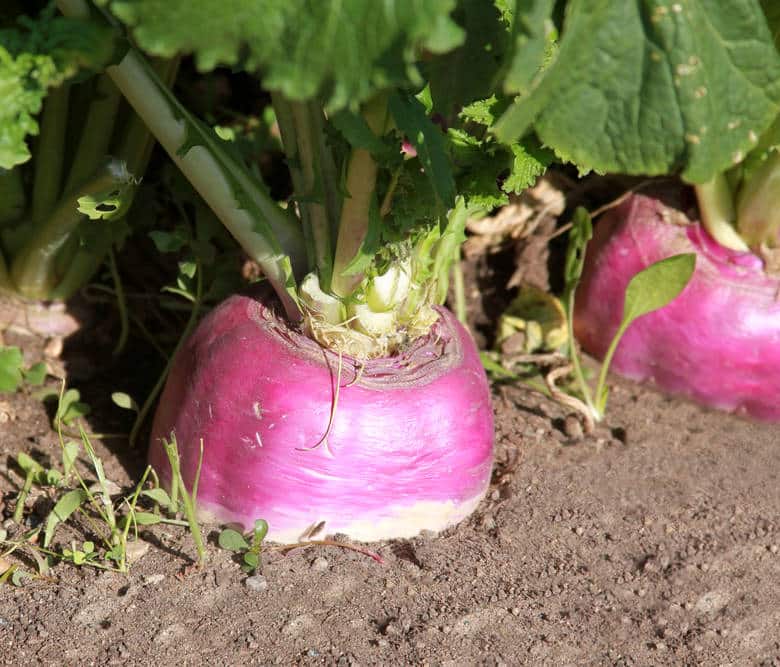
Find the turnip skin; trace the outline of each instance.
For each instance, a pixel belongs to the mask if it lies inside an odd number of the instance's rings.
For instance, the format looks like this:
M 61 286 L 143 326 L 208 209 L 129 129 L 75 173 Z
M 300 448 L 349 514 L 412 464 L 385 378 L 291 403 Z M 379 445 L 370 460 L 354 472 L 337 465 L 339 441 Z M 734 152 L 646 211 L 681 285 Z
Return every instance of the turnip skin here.
M 631 325 L 619 345 L 611 369 L 632 380 L 651 380 L 664 391 L 689 397 L 705 405 L 770 421 L 780 421 L 780 279 L 765 274 L 762 260 L 752 253 L 733 251 L 718 245 L 697 222 L 685 225 L 668 222 L 680 216 L 658 198 L 635 194 L 606 214 L 596 225 L 593 239 L 588 248 L 583 278 L 576 295 L 574 330 L 585 351 L 602 358 L 621 320 L 624 291 L 631 277 L 654 262 L 678 253 L 695 252 L 698 260 L 693 278 L 680 296 L 664 308 L 640 318 Z
M 269 540 L 294 543 L 309 527 L 324 520 L 323 534 L 343 533 L 363 541 L 415 535 L 424 529 L 438 531 L 463 519 L 475 508 L 489 485 L 492 464 L 493 422 L 488 384 L 474 342 L 450 312 L 443 309 L 430 335 L 397 357 L 367 361 L 361 372 L 359 363 L 343 357 L 340 388 L 333 424 L 325 439 L 339 368 L 339 357 L 287 327 L 261 300 L 233 295 L 206 317 L 175 359 L 153 426 L 149 459 L 166 482 L 170 472 L 160 441 L 175 431 L 186 485 L 193 484 L 201 437 L 205 446 L 197 501 L 203 518 L 251 526 L 258 517 L 269 523 Z

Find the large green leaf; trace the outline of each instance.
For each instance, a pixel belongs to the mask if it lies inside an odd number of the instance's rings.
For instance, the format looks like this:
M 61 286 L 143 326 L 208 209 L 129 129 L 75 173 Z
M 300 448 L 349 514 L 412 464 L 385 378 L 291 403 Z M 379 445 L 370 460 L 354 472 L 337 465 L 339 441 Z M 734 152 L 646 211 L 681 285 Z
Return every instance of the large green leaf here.
M 662 174 L 679 171 L 689 181 L 702 183 L 742 158 L 778 114 L 780 99 L 780 58 L 758 0 L 571 0 L 557 56 L 529 97 L 521 97 L 499 122 L 495 131 L 505 142 L 526 132 L 533 122 L 541 139 L 566 159 L 586 168 L 627 173 Z
M 332 108 L 355 107 L 378 89 L 410 79 L 420 81 L 411 65 L 422 48 L 434 53 L 446 52 L 463 41 L 463 32 L 449 17 L 456 0 L 204 0 L 105 0 L 115 15 L 132 27 L 133 36 L 142 48 L 154 54 L 168 56 L 178 52 L 193 52 L 199 69 L 207 70 L 219 65 L 238 65 L 249 70 L 262 69 L 266 88 L 280 91 L 292 100 L 308 99 L 320 93 Z
M 48 89 L 59 85 L 76 74 L 82 67 L 96 69 L 109 62 L 114 53 L 115 38 L 111 30 L 87 21 L 57 16 L 47 9 L 36 20 L 26 16 L 19 17 L 18 27 L 0 30 L 0 139 L 0 168 L 9 169 L 29 159 L 30 153 L 25 141 L 27 135 L 38 133 L 38 124 L 35 116 L 40 110 Z
M 440 114 L 451 124 L 464 105 L 488 97 L 496 90 L 496 79 L 502 66 L 511 35 L 497 8 L 487 0 L 462 0 L 453 16 L 464 29 L 466 34 L 466 40 L 459 48 L 430 60 L 424 68 L 429 82 L 434 111 Z

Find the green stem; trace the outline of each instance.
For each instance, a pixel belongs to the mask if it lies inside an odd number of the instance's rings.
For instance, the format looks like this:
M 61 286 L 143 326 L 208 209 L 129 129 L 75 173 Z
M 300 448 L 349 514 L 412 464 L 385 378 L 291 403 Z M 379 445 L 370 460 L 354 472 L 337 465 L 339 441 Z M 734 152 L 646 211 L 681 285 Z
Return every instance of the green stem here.
M 333 176 L 333 160 L 324 140 L 324 123 L 322 111 L 316 102 L 303 103 L 289 101 L 281 94 L 276 92 L 271 95 L 302 220 L 309 265 L 316 267 L 321 288 L 327 292 L 330 287 L 333 258 L 331 231 L 334 227 L 336 218 L 337 184 Z
M 610 344 L 606 353 L 603 359 L 599 374 L 596 389 L 596 409 L 594 415 L 595 421 L 600 421 L 605 413 L 608 394 L 606 385 L 607 375 L 611 362 L 621 338 L 631 323 L 631 319 L 622 322 Z M 589 401 L 589 407 L 592 407 Z
M 120 333 L 115 347 L 112 353 L 115 356 L 120 355 L 124 349 L 128 339 L 129 331 L 129 319 L 125 295 L 120 273 L 117 265 L 114 250 L 110 249 L 108 254 L 109 262 L 109 266 L 115 288 L 117 306 L 120 322 Z
M 172 366 L 173 362 L 184 343 L 194 328 L 197 321 L 201 306 L 203 289 L 202 268 L 199 262 L 196 268 L 196 297 L 187 323 L 184 330 L 154 387 L 147 397 L 138 414 L 129 436 L 129 446 L 133 448 L 140 430 L 147 416 L 163 387 Z
M 115 186 L 118 181 L 114 163 L 108 163 L 89 182 L 84 184 L 77 192 L 61 199 L 58 206 L 36 231 L 35 237 L 28 242 L 15 259 L 11 268 L 11 276 L 20 294 L 29 298 L 38 299 L 50 298 L 53 289 L 58 282 L 55 272 L 57 254 L 84 218 L 78 210 L 78 199 L 83 196 L 98 195 Z
M 251 258 L 258 262 L 280 299 L 289 318 L 297 321 L 300 317 L 294 285 L 293 267 L 300 268 L 303 262 L 304 244 L 297 220 L 278 206 L 267 193 L 255 184 L 245 169 L 221 148 L 218 137 L 194 118 L 158 79 L 154 72 L 135 50 L 130 49 L 119 64 L 106 69 L 108 74 L 171 158 Z M 67 16 L 85 17 L 89 15 L 89 5 L 83 0 L 57 0 L 58 7 Z
M 713 238 L 722 246 L 739 251 L 748 251 L 748 247 L 737 232 L 734 226 L 736 215 L 732 193 L 725 175 L 721 173 L 715 176 L 710 182 L 694 185 L 698 201 L 702 223 Z
M 22 180 L 22 174 L 19 168 L 8 170 L 0 168 L 0 227 L 7 223 L 13 223 L 21 217 L 24 211 L 26 204 L 26 197 Z
M 301 170 L 302 188 L 299 192 L 305 199 L 302 205 L 309 209 L 309 227 L 308 232 L 314 252 L 314 261 L 322 288 L 327 292 L 330 288 L 333 261 L 331 237 L 330 233 L 331 227 L 326 203 L 327 199 L 327 192 L 322 178 L 321 141 L 324 132 L 321 108 L 314 103 L 296 103 L 291 104 Z
M 199 566 L 206 561 L 206 553 L 200 528 L 197 518 L 197 498 L 198 486 L 203 456 L 203 439 L 200 440 L 200 449 L 199 458 L 192 489 L 187 491 L 181 471 L 181 465 L 177 442 L 174 434 L 170 442 L 164 440 L 163 444 L 171 469 L 172 485 L 174 478 L 180 490 L 184 512 L 192 535 L 195 542 Z
M 770 247 L 777 247 L 780 243 L 779 233 L 780 227 L 780 152 L 774 151 L 750 177 L 740 190 L 737 205 L 737 223 L 740 234 L 750 247 L 757 248 L 765 244 Z
M 53 211 L 61 193 L 65 140 L 67 125 L 70 90 L 70 85 L 63 85 L 51 91 L 45 100 L 39 136 L 35 154 L 35 169 L 32 194 L 32 205 L 31 218 L 34 225 L 42 221 Z
M 565 299 L 567 324 L 568 342 L 570 352 L 569 356 L 572 364 L 574 376 L 582 394 L 585 402 L 593 417 L 597 419 L 599 414 L 593 402 L 593 398 L 582 368 L 579 352 L 574 332 L 574 309 L 575 295 L 577 284 L 571 286 Z
M 461 261 L 454 261 L 452 267 L 453 288 L 455 305 L 455 313 L 457 318 L 464 326 L 468 328 L 467 315 L 467 307 L 465 293 L 464 279 Z
M 35 471 L 28 471 L 25 477 L 25 481 L 23 487 L 17 497 L 15 510 L 12 518 L 15 523 L 19 524 L 22 520 L 25 507 L 25 503 L 31 489 L 35 475 Z
M 340 297 L 348 297 L 363 279 L 363 274 L 343 275 L 343 272 L 358 252 L 366 236 L 369 224 L 369 212 L 374 196 L 378 167 L 369 150 L 355 147 L 351 152 L 348 164 L 346 183 L 346 197 L 342 206 L 334 263 L 331 290 Z
M 126 162 L 128 171 L 137 178 L 142 178 L 146 171 L 151 154 L 155 144 L 154 138 L 146 124 L 137 113 L 133 112 L 122 134 L 122 139 L 120 144 L 114 152 L 117 158 Z M 181 58 L 177 56 L 173 58 L 158 60 L 153 63 L 152 67 L 163 84 L 169 88 L 173 85 L 178 73 Z
M 66 301 L 85 285 L 99 269 L 112 245 L 112 234 L 111 225 L 119 221 L 115 219 L 109 222 L 97 223 L 104 225 L 91 241 L 89 247 L 79 247 L 76 253 L 64 267 L 64 272 L 54 288 L 50 289 L 50 299 Z M 60 256 L 57 262 L 60 266 L 64 264 Z
M 92 101 L 83 124 L 83 128 L 72 164 L 63 191 L 67 195 L 79 187 L 91 177 L 97 166 L 104 162 L 109 152 L 109 146 L 118 110 L 120 99 L 119 91 L 106 74 L 102 74 L 97 77 Z
M 369 213 L 374 197 L 378 168 L 377 164 L 368 150 L 361 148 L 353 148 L 349 157 L 346 180 L 346 195 L 341 210 L 337 243 L 333 268 L 332 292 L 342 297 L 348 297 L 363 278 L 362 274 L 346 276 L 342 273 L 358 252 L 367 234 L 369 223 Z M 362 114 L 373 134 L 382 135 L 387 124 L 387 97 L 380 94 L 366 104 Z

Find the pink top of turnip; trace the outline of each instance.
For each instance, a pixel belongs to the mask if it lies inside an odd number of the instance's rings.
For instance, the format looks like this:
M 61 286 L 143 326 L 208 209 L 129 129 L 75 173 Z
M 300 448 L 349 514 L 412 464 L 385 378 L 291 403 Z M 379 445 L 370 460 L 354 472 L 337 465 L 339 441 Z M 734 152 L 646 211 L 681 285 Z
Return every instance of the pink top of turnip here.
M 598 223 L 588 252 L 583 280 L 577 293 L 575 320 L 576 335 L 587 351 L 602 358 L 619 324 L 625 288 L 632 276 L 652 263 L 678 253 L 696 252 L 697 262 L 694 276 L 681 295 L 665 308 L 642 317 L 629 327 L 614 356 L 613 370 L 634 380 L 653 380 L 662 390 L 686 395 L 713 407 L 744 412 L 762 419 L 780 419 L 780 280 L 764 273 L 762 260 L 754 254 L 725 249 L 714 242 L 698 223 L 683 225 L 669 223 L 671 209 L 657 198 L 635 195 L 608 213 Z

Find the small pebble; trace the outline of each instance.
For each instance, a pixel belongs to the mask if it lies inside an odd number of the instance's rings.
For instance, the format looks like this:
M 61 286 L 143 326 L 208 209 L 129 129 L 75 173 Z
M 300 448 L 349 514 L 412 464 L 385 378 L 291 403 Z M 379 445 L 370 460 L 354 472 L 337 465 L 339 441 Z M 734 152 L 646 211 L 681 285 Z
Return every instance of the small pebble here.
M 165 575 L 161 573 L 156 573 L 158 574 L 144 575 L 142 578 L 144 586 L 156 586 L 162 582 L 165 579 Z
M 268 586 L 268 583 L 264 575 L 255 575 L 247 578 L 243 583 L 251 590 L 257 592 L 261 592 L 267 590 Z
M 326 571 L 329 567 L 329 563 L 327 559 L 323 557 L 317 557 L 312 561 L 311 565 L 311 569 L 322 572 L 322 571 Z

